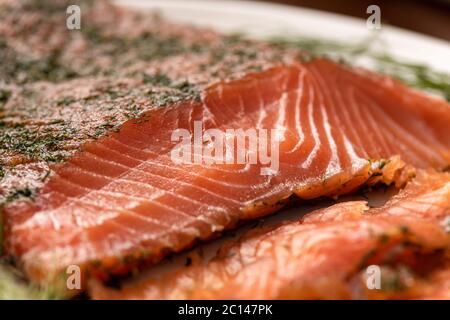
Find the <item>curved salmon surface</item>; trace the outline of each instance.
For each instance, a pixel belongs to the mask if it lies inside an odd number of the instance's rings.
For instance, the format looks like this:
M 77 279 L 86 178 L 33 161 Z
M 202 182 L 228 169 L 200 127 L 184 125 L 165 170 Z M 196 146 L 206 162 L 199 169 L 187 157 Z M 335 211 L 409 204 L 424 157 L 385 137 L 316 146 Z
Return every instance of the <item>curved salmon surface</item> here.
M 276 67 L 265 71 L 248 75 L 239 80 L 212 85 L 203 92 L 201 100 L 183 102 L 149 111 L 140 118 L 124 123 L 120 130 L 83 146 L 81 151 L 58 167 L 33 202 L 17 202 L 5 208 L 6 226 L 5 252 L 16 258 L 31 278 L 39 282 L 73 263 L 95 269 L 98 276 L 128 272 L 142 262 L 155 263 L 170 252 L 177 252 L 190 246 L 197 240 L 209 239 L 216 233 L 235 226 L 241 221 L 253 219 L 276 211 L 293 195 L 306 199 L 337 195 L 354 191 L 387 164 L 385 160 L 397 155 L 408 164 L 417 167 L 444 168 L 450 164 L 448 125 L 450 121 L 450 107 L 446 102 L 416 92 L 395 81 L 363 71 L 355 71 L 326 60 L 315 60 L 310 63 Z M 230 149 L 226 149 L 222 165 L 211 153 L 212 130 L 208 139 L 204 136 L 210 128 L 225 132 L 229 129 L 242 130 L 249 136 L 256 131 L 257 143 L 244 142 L 240 154 L 244 162 L 238 163 L 238 136 Z M 194 145 L 190 161 L 173 160 L 186 146 L 181 139 L 184 134 Z M 265 136 L 267 153 L 260 153 Z M 390 174 L 393 180 L 400 179 L 398 174 Z M 256 163 L 251 162 L 257 152 Z
M 445 255 L 450 253 L 450 237 L 443 224 L 450 218 L 450 174 L 422 173 L 416 179 L 390 201 L 380 208 L 369 209 L 364 201 L 345 202 L 310 213 L 301 220 L 288 222 L 277 226 L 251 230 L 237 241 L 233 240 L 221 248 L 217 256 L 206 264 L 201 262 L 164 275 L 132 283 L 119 290 L 107 288 L 97 282 L 91 283 L 91 295 L 99 299 L 319 299 L 376 298 L 411 298 L 444 297 L 450 294 L 449 281 L 439 282 L 448 272 Z M 381 290 L 368 290 L 365 277 L 367 268 L 374 265 L 382 270 Z M 404 283 L 393 289 L 389 279 L 401 279 L 403 270 L 409 270 Z

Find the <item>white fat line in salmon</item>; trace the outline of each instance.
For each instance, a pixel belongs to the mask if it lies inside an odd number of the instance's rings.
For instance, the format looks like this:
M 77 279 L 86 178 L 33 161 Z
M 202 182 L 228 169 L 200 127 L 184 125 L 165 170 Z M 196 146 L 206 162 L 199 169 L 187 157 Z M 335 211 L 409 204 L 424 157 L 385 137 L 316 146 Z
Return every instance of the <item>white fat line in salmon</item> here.
M 277 173 L 279 168 L 279 143 L 284 135 L 283 130 L 279 129 L 250 128 L 246 129 L 231 129 L 221 130 L 216 128 L 212 128 L 204 130 L 202 121 L 194 121 L 193 135 L 188 129 L 177 129 L 172 132 L 171 139 L 172 142 L 178 142 L 171 151 L 171 160 L 177 164 L 197 164 L 201 165 L 224 164 L 238 164 L 254 165 L 258 164 L 262 166 L 260 170 L 260 175 L 272 175 Z

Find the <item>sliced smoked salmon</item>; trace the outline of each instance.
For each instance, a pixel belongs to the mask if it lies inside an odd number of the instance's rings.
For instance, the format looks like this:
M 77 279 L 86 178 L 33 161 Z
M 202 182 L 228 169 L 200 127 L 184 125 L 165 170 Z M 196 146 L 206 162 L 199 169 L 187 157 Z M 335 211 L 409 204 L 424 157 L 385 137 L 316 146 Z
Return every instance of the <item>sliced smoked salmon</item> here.
M 450 164 L 450 138 L 448 131 L 450 108 L 447 102 L 420 94 L 391 79 L 356 70 L 325 60 L 318 59 L 308 63 L 276 67 L 263 72 L 250 74 L 239 80 L 218 83 L 209 87 L 203 92 L 201 100 L 186 101 L 149 111 L 138 119 L 128 121 L 116 132 L 82 146 L 82 150 L 57 168 L 33 201 L 16 201 L 5 208 L 5 251 L 18 260 L 30 278 L 36 281 L 44 281 L 69 265 L 76 264 L 90 269 L 99 275 L 126 273 L 142 263 L 155 263 L 170 252 L 177 252 L 191 246 L 197 239 L 204 240 L 243 221 L 253 219 L 276 211 L 293 195 L 306 199 L 343 194 L 353 191 L 391 165 L 384 160 L 398 155 L 409 165 L 420 168 L 429 167 L 444 168 Z M 381 230 L 405 224 L 418 233 L 428 228 L 431 235 L 439 233 L 435 226 L 426 224 L 418 230 L 402 217 L 389 217 L 387 221 L 376 217 L 368 223 Z M 240 140 L 245 152 L 238 153 L 239 135 L 216 149 L 218 141 L 216 132 L 240 131 L 257 138 L 254 144 L 245 139 Z M 392 181 L 400 179 L 399 168 L 389 168 Z M 348 221 L 348 230 L 359 230 L 359 224 Z M 261 142 L 269 141 L 266 152 L 260 153 Z M 223 158 L 217 157 L 217 150 L 224 151 Z M 186 137 L 194 146 L 184 143 Z
M 447 280 L 442 281 L 448 272 L 445 262 L 450 251 L 450 237 L 447 232 L 450 215 L 450 174 L 426 173 L 421 172 L 418 177 L 390 201 L 380 208 L 369 209 L 364 201 L 345 202 L 310 213 L 301 220 L 270 227 L 251 230 L 238 241 L 234 240 L 220 248 L 217 256 L 207 264 L 199 263 L 166 274 L 159 278 L 142 279 L 125 286 L 120 290 L 107 288 L 96 282 L 91 284 L 91 293 L 94 298 L 101 299 L 306 299 L 387 298 L 401 297 L 405 298 L 448 297 L 450 293 Z M 380 287 L 367 289 L 367 272 L 370 265 L 381 269 Z

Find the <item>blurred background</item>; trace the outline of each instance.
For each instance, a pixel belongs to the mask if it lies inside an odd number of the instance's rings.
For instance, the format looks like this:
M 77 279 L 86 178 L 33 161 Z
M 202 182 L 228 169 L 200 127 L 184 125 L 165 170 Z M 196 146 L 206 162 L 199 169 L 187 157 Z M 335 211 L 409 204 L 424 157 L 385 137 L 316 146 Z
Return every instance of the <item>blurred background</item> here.
M 381 16 L 383 24 L 389 24 L 414 31 L 422 33 L 450 41 L 450 0 L 386 0 L 382 1 L 366 0 L 346 0 L 342 1 L 334 0 L 263 0 L 262 1 L 287 4 L 337 13 L 362 18 L 367 18 L 366 10 L 369 5 L 374 4 L 378 5 L 381 9 Z

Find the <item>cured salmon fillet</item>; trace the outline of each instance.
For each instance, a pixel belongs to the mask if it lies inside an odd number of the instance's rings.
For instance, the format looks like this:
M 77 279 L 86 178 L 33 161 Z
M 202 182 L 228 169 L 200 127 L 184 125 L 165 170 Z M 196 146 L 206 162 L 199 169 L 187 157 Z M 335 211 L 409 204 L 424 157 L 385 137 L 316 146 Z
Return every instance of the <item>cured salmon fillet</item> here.
M 448 255 L 450 251 L 450 238 L 448 232 L 450 213 L 450 174 L 427 173 L 421 172 L 416 179 L 390 201 L 380 208 L 369 209 L 364 201 L 346 202 L 312 212 L 299 221 L 294 221 L 271 227 L 251 230 L 238 241 L 234 240 L 220 248 L 217 256 L 207 264 L 199 263 L 166 274 L 159 278 L 152 278 L 131 283 L 118 290 L 105 287 L 97 282 L 91 283 L 91 295 L 97 299 L 318 299 L 377 298 L 421 298 L 448 297 L 450 293 L 448 274 Z M 366 285 L 366 267 L 377 265 L 381 270 L 381 288 L 370 291 Z
M 8 255 L 16 257 L 30 278 L 36 281 L 44 281 L 73 263 L 88 268 L 99 276 L 125 273 L 144 263 L 154 263 L 169 253 L 185 249 L 199 239 L 204 240 L 243 221 L 257 218 L 276 211 L 293 195 L 306 199 L 337 195 L 353 191 L 384 169 L 390 169 L 389 183 L 401 179 L 396 161 L 385 167 L 385 160 L 399 154 L 410 166 L 444 168 L 450 163 L 450 138 L 448 134 L 450 107 L 445 101 L 425 96 L 387 78 L 362 71 L 354 71 L 328 60 L 316 59 L 309 63 L 275 67 L 267 71 L 250 74 L 239 80 L 218 83 L 207 88 L 202 94 L 201 100 L 187 101 L 149 111 L 138 119 L 128 121 L 116 132 L 82 146 L 81 151 L 61 165 L 54 167 L 54 173 L 33 201 L 16 201 L 5 208 L 5 248 Z M 174 130 L 186 129 L 192 137 L 196 126 L 194 121 L 201 121 L 203 133 L 208 129 L 277 129 L 279 148 L 268 148 L 272 155 L 278 151 L 279 168 L 262 174 L 263 164 L 207 164 L 207 156 L 194 148 L 192 157 L 201 159 L 201 164 L 175 163 L 170 155 L 177 143 L 171 140 Z M 402 218 L 390 217 L 370 220 L 373 227 L 384 230 L 404 223 L 420 235 L 421 230 L 429 229 L 430 234 L 439 233 L 433 225 L 423 225 L 419 231 Z M 349 222 L 348 230 L 359 229 L 359 224 Z

